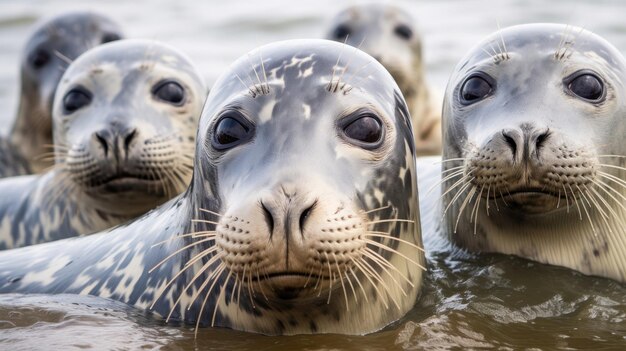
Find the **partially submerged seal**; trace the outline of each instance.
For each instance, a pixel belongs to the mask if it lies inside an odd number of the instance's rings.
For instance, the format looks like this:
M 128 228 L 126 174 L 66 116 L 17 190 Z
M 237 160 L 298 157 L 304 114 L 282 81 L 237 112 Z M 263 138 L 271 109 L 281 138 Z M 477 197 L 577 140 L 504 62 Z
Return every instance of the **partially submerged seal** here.
M 389 73 L 371 57 L 342 44 L 324 40 L 299 40 L 269 44 L 237 60 L 213 87 L 200 121 L 192 185 L 185 193 L 130 224 L 84 238 L 71 239 L 0 253 L 0 292 L 88 294 L 107 297 L 196 325 L 211 325 L 269 334 L 324 333 L 361 334 L 376 331 L 403 316 L 414 304 L 420 290 L 425 261 L 421 243 L 411 123 L 402 95 Z M 372 66 L 368 73 L 357 69 L 365 65 Z
M 196 129 L 206 92 L 202 79 L 188 59 L 173 48 L 153 41 L 125 40 L 100 46 L 88 52 L 72 63 L 65 73 L 58 87 L 53 110 L 54 151 L 49 157 L 55 160 L 55 168 L 42 175 L 7 178 L 0 181 L 0 249 L 7 249 L 96 232 L 132 219 L 165 202 L 185 190 L 191 178 Z
M 444 147 L 442 171 L 437 173 L 443 192 L 430 198 L 435 203 L 441 194 L 445 231 L 456 244 L 472 251 L 511 254 L 537 261 L 571 268 L 586 274 L 608 277 L 622 282 L 626 281 L 626 167 L 626 141 L 626 107 L 625 98 L 626 66 L 624 58 L 612 45 L 593 33 L 576 27 L 552 24 L 530 24 L 507 28 L 492 35 L 471 51 L 458 65 L 449 82 L 444 103 Z M 421 204 L 430 208 L 433 203 Z

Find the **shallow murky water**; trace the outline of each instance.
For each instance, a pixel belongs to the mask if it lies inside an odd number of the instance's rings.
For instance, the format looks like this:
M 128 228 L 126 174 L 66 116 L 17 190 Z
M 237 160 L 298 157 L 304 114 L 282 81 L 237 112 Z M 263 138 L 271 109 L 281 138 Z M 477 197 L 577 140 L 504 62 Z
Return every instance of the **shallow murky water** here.
M 354 350 L 479 348 L 520 349 L 626 349 L 626 286 L 604 279 L 584 276 L 566 269 L 551 267 L 501 255 L 479 256 L 450 255 L 446 244 L 435 236 L 437 220 L 427 220 L 423 222 L 426 247 L 429 251 L 429 274 L 419 302 L 406 317 L 380 332 L 360 337 L 336 335 L 269 337 L 220 329 L 202 329 L 195 340 L 192 328 L 168 326 L 122 304 L 96 298 L 69 296 L 0 296 L 0 349 L 134 349 L 197 350 L 220 349 L 253 350 L 299 349 L 312 350 L 350 349 Z M 126 26 L 129 37 L 144 37 L 166 41 L 186 52 L 199 67 L 210 85 L 230 62 L 254 47 L 276 40 L 321 36 L 327 19 L 340 8 L 355 1 L 341 3 L 333 0 L 299 1 L 297 6 L 283 0 L 268 0 L 243 4 L 239 2 L 200 3 L 191 1 L 110 1 L 106 2 L 58 1 L 16 1 L 0 1 L 0 133 L 7 132 L 16 109 L 20 51 L 31 24 L 40 16 L 71 9 L 90 8 L 110 15 Z M 417 18 L 424 37 L 428 79 L 437 89 L 443 90 L 448 75 L 455 64 L 476 42 L 496 29 L 496 19 L 503 26 L 532 22 L 564 22 L 584 27 L 601 35 L 626 53 L 626 1 L 522 1 L 429 0 L 418 2 L 402 2 Z

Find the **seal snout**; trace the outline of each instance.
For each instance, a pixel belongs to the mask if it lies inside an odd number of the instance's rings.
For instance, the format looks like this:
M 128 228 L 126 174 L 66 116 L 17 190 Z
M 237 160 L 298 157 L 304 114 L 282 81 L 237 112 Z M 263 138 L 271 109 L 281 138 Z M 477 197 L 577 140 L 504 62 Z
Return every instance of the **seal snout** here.
M 230 271 L 249 284 L 259 284 L 268 286 L 277 294 L 285 289 L 295 289 L 304 294 L 315 286 L 321 289 L 321 281 L 334 281 L 334 285 L 340 286 L 339 281 L 347 277 L 349 271 L 354 268 L 354 262 L 359 261 L 366 246 L 363 234 L 366 225 L 357 210 L 346 205 L 348 200 L 327 194 L 320 194 L 304 189 L 281 185 L 273 190 L 257 195 L 257 199 L 229 210 L 216 228 L 217 234 L 216 244 L 221 252 L 222 261 Z
M 138 132 L 137 128 L 122 126 L 124 127 L 109 128 L 105 128 L 98 131 L 93 134 L 93 138 L 96 143 L 101 148 L 105 158 L 113 160 L 119 163 L 122 160 L 128 160 L 131 146 L 134 141 L 137 140 Z
M 488 192 L 487 197 L 504 197 L 506 201 L 544 210 L 558 206 L 561 197 L 576 198 L 582 189 L 590 185 L 595 173 L 595 161 L 585 150 L 570 146 L 576 143 L 565 141 L 567 135 L 548 128 L 537 128 L 523 123 L 519 128 L 506 128 L 494 133 L 487 143 L 473 151 L 466 164 L 466 172 L 478 190 L 483 189 Z

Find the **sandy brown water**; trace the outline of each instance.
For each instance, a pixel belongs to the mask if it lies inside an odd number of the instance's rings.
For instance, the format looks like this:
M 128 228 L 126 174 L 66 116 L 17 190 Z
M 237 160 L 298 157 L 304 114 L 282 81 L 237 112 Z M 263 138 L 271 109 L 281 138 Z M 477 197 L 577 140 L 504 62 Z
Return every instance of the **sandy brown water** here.
M 504 350 L 531 349 L 563 349 L 626 350 L 626 286 L 606 279 L 585 276 L 563 268 L 552 267 L 500 255 L 470 256 L 452 255 L 444 241 L 437 238 L 437 222 L 436 218 L 423 222 L 426 248 L 429 252 L 429 272 L 420 300 L 405 318 L 377 333 L 365 336 L 320 335 L 310 336 L 270 337 L 221 329 L 201 329 L 196 339 L 192 327 L 167 326 L 148 315 L 119 303 L 90 297 L 0 295 L 0 350 L 133 349 L 196 350 L 365 350 L 398 349 L 412 350 L 492 348 Z M 297 6 L 283 0 L 268 0 L 261 2 L 234 2 L 156 1 L 140 0 L 99 2 L 59 1 L 0 1 L 0 133 L 7 133 L 16 108 L 20 51 L 32 23 L 41 16 L 71 9 L 91 8 L 113 16 L 127 28 L 129 36 L 163 40 L 185 51 L 199 67 L 210 85 L 232 61 L 252 48 L 275 40 L 322 36 L 326 19 L 349 2 L 326 0 L 298 2 Z M 435 88 L 443 90 L 447 77 L 458 60 L 482 38 L 496 29 L 496 19 L 503 26 L 532 22 L 564 22 L 584 27 L 601 35 L 626 53 L 626 1 L 523 1 L 427 0 L 399 2 L 415 14 L 424 37 L 428 79 Z

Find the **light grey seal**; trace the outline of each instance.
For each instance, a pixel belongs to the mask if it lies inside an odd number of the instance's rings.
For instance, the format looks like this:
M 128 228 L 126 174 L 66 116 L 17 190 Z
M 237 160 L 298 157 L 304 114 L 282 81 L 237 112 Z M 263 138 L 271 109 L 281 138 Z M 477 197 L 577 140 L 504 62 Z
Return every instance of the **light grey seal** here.
M 471 51 L 457 66 L 449 82 L 445 98 L 443 120 L 444 148 L 442 170 L 438 175 L 443 183 L 442 193 L 432 196 L 431 206 L 443 195 L 442 207 L 446 232 L 455 243 L 467 250 L 510 254 L 545 263 L 568 267 L 586 274 L 608 277 L 622 282 L 626 282 L 626 143 L 623 137 L 626 133 L 626 65 L 623 56 L 610 44 L 599 36 L 577 27 L 552 24 L 530 24 L 507 28 L 492 35 Z
M 339 60 L 339 54 L 351 47 L 327 40 L 297 40 L 269 44 L 238 59 L 213 87 L 201 117 L 192 184 L 184 194 L 129 224 L 89 237 L 64 240 L 0 253 L 0 292 L 90 294 L 122 301 L 142 309 L 153 309 L 158 315 L 198 325 L 224 327 L 269 334 L 324 333 L 362 334 L 376 331 L 403 316 L 414 305 L 420 291 L 425 261 L 421 241 L 411 124 L 403 97 L 389 73 L 369 55 L 354 50 Z M 356 70 L 367 63 L 372 69 L 366 72 Z
M 124 35 L 119 25 L 107 17 L 93 12 L 68 12 L 39 22 L 30 36 L 22 54 L 20 73 L 20 99 L 17 115 L 9 136 L 0 138 L 0 178 L 41 172 L 53 164 L 41 158 L 43 154 L 51 150 L 52 140 L 52 104 L 56 88 L 64 72 L 72 61 L 89 49 L 101 44 L 121 39 Z
M 441 154 L 441 101 L 432 92 L 425 79 L 422 49 L 422 39 L 415 25 L 415 19 L 402 8 L 387 4 L 366 4 L 352 6 L 342 11 L 334 17 L 326 34 L 326 38 L 355 46 L 376 58 L 392 75 L 400 87 L 409 107 L 412 118 L 416 147 L 417 156 Z
M 124 222 L 140 215 L 181 193 L 188 185 L 192 174 L 195 134 L 206 91 L 201 78 L 189 60 L 175 49 L 153 41 L 125 40 L 103 45 L 87 52 L 69 66 L 58 87 L 53 110 L 54 152 L 49 156 L 56 161 L 54 168 L 42 175 L 7 178 L 0 181 L 0 249 L 7 249 L 99 231 Z

